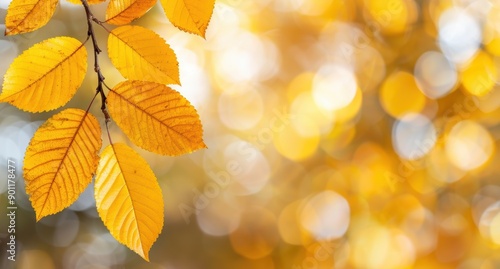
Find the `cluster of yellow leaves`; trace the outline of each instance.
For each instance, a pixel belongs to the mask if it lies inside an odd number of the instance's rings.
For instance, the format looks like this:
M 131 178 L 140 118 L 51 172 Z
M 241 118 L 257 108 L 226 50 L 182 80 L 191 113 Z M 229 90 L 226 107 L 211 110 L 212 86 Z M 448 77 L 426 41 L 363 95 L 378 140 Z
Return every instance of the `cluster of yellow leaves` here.
M 99 154 L 102 146 L 100 122 L 87 110 L 70 108 L 57 113 L 39 127 L 27 148 L 24 161 L 24 174 L 26 189 L 38 220 L 44 217 L 61 211 L 75 202 L 95 176 L 95 194 L 96 204 L 100 217 L 113 236 L 145 259 L 149 261 L 149 250 L 158 237 L 163 227 L 164 209 L 162 193 L 154 173 L 144 159 L 126 144 L 110 144 Z M 110 89 L 107 98 L 107 107 L 112 118 L 134 144 L 149 151 L 164 155 L 174 156 L 191 152 L 204 147 L 202 126 L 195 108 L 178 92 L 166 86 L 166 84 L 180 84 L 178 63 L 175 53 L 163 39 L 152 31 L 142 27 L 125 25 L 142 16 L 155 5 L 156 0 L 110 0 L 106 12 L 106 23 L 120 26 L 109 32 L 108 45 L 108 54 L 114 66 L 127 80 Z M 53 37 L 36 44 L 17 57 L 6 72 L 0 99 L 28 112 L 39 112 L 50 111 L 64 106 L 74 95 L 82 83 L 87 71 L 87 51 L 83 43 L 71 37 Z M 21 34 L 33 31 L 47 24 L 53 15 L 58 4 L 58 0 L 13 0 L 7 10 L 5 35 Z M 166 14 L 175 26 L 185 31 L 204 36 L 214 7 L 214 0 L 161 0 Z M 98 4 L 105 0 L 87 0 L 88 4 Z M 82 4 L 81 0 L 67 0 L 76 4 Z
M 204 37 L 214 8 L 215 0 L 161 0 L 160 2 L 164 10 L 166 15 L 173 24 L 180 29 L 187 32 L 199 35 Z M 111 1 L 106 11 L 106 22 L 115 25 L 122 25 L 127 24 L 145 14 L 156 2 L 156 0 L 118 0 L 114 1 Z
M 5 35 L 12 35 L 34 31 L 48 23 L 55 11 L 59 0 L 14 0 L 9 6 L 7 13 L 5 25 L 6 25 Z M 205 37 L 206 30 L 211 18 L 216 0 L 161 0 L 160 2 L 167 16 L 173 25 L 184 31 Z M 156 4 L 157 0 L 111 0 L 108 5 L 106 12 L 106 23 L 117 25 L 123 25 L 131 23 L 132 21 L 141 17 Z M 106 0 L 86 0 L 90 4 L 96 4 L 104 2 Z M 81 0 L 66 0 L 75 4 L 81 4 Z

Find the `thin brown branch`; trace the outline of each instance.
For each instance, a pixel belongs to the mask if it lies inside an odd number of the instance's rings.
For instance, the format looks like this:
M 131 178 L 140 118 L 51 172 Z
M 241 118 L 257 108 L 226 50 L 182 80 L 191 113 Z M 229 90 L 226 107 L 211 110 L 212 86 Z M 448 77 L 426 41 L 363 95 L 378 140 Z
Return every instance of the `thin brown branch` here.
M 94 50 L 94 71 L 96 72 L 98 80 L 98 85 L 96 90 L 99 94 L 100 92 L 102 104 L 101 105 L 101 109 L 105 117 L 106 122 L 110 121 L 110 117 L 107 111 L 106 106 L 106 96 L 103 89 L 103 85 L 105 78 L 102 74 L 99 64 L 98 57 L 99 54 L 102 50 L 99 48 L 97 40 L 95 35 L 93 26 L 92 22 L 95 22 L 101 25 L 100 21 L 96 19 L 91 11 L 89 6 L 87 0 L 81 0 L 84 7 L 86 13 L 88 29 L 87 38 L 91 37 Z

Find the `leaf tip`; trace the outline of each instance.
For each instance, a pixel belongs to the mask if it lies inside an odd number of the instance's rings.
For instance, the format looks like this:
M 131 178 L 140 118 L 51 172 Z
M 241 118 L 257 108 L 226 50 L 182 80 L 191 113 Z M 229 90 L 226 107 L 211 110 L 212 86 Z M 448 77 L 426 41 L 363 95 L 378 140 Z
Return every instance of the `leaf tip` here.
M 48 215 L 44 214 L 43 214 L 35 209 L 36 221 L 37 222 L 38 222 L 43 218 Z
M 143 245 L 137 248 L 133 248 L 129 246 L 128 247 L 142 258 L 146 261 L 149 262 L 150 262 L 149 251 L 149 249 Z
M 208 149 L 208 147 L 203 140 L 202 140 L 200 144 L 199 143 L 199 147 L 195 150 L 205 149 Z
M 145 261 L 150 262 L 149 255 L 149 254 L 150 253 L 146 252 L 144 253 L 142 254 L 144 255 L 140 255 Z

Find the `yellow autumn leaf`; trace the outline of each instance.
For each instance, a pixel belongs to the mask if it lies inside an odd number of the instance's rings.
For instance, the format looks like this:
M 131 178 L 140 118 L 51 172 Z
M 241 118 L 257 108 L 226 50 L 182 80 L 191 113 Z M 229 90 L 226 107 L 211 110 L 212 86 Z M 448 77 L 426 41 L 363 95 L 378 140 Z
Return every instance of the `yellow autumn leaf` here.
M 127 145 L 118 143 L 107 146 L 102 153 L 95 180 L 95 197 L 97 209 L 102 220 L 114 238 L 134 251 L 149 262 L 149 251 L 161 232 L 164 220 L 164 206 L 161 189 L 153 172 L 145 160 Z
M 5 35 L 13 35 L 23 33 L 31 32 L 47 24 L 55 12 L 58 0 L 13 0 L 10 4 L 7 10 L 7 14 L 5 18 Z
M 24 176 L 26 184 L 26 190 L 36 214 L 37 221 L 44 217 L 61 211 L 69 206 L 76 200 L 89 184 L 96 170 L 99 158 L 98 153 L 102 145 L 100 125 L 94 116 L 80 109 L 66 109 L 47 120 L 35 133 L 26 151 L 24 162 Z
M 194 151 L 206 147 L 203 141 L 203 132 L 201 123 L 198 115 L 194 107 L 178 92 L 164 85 L 150 82 L 134 81 L 125 81 L 114 87 L 109 93 L 107 99 L 109 113 L 116 123 L 133 142 L 140 147 L 149 151 L 164 155 L 175 156 Z
M 90 5 L 97 4 L 107 1 L 105 0 L 87 0 L 87 3 Z M 75 4 L 81 4 L 83 3 L 79 0 L 66 0 L 69 2 Z
M 108 40 L 108 54 L 113 64 L 125 78 L 133 80 L 138 80 L 156 82 L 164 84 L 180 84 L 178 62 L 175 53 L 163 39 L 151 30 L 138 26 L 123 26 L 113 30 L 110 34 Z
M 138 18 L 142 17 L 145 13 L 155 5 L 156 0 L 111 0 L 107 8 L 106 13 L 106 22 L 111 24 L 118 25 L 122 25 L 127 24 Z
M 215 3 L 215 0 L 160 0 L 166 15 L 172 23 L 175 26 L 184 31 L 205 37 L 206 30 L 210 21 L 213 11 Z
M 87 52 L 84 45 L 76 39 L 69 37 L 55 37 L 36 44 L 24 52 L 13 61 L 6 73 L 4 77 L 3 90 L 0 96 L 0 102 L 8 102 L 17 107 L 23 110 L 31 112 L 40 112 L 52 110 L 60 107 L 66 104 L 74 95 L 82 83 L 87 70 Z

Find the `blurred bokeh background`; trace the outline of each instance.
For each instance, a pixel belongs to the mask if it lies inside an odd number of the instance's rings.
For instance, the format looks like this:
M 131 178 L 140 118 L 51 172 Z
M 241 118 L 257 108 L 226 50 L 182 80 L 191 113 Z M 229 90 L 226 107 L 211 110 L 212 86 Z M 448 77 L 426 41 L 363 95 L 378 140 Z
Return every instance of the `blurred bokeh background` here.
M 165 200 L 165 227 L 150 253 L 151 262 L 147 263 L 113 239 L 96 214 L 92 184 L 74 205 L 59 214 L 45 218 L 38 223 L 25 193 L 21 170 L 24 151 L 37 127 L 53 113 L 27 114 L 7 104 L 0 104 L 0 174 L 5 180 L 7 159 L 16 160 L 18 167 L 17 189 L 18 215 L 17 223 L 18 260 L 14 264 L 2 257 L 0 268 L 42 269 L 63 268 L 133 268 L 146 269 L 237 268 L 294 269 L 347 268 L 440 268 L 481 269 L 500 268 L 500 156 L 496 149 L 500 135 L 500 0 L 217 0 L 206 39 L 181 32 L 168 23 L 159 4 L 134 23 L 154 30 L 170 44 L 178 56 L 182 87 L 175 88 L 190 100 L 201 115 L 207 149 L 177 158 L 163 157 L 135 148 L 147 159 L 160 182 Z M 33 33 L 10 37 L 0 37 L 0 73 L 4 74 L 15 57 L 30 46 L 49 37 L 68 35 L 84 40 L 86 36 L 85 14 L 82 7 L 62 1 L 49 25 Z M 84 84 L 67 107 L 86 108 L 96 88 L 96 76 L 90 68 Z M 107 84 L 113 86 L 123 80 L 103 52 L 100 61 Z M 0 239 L 6 236 L 6 182 L 2 180 L 0 194 Z M 131 144 L 115 124 L 110 124 L 113 140 Z M 105 3 L 91 7 L 98 18 L 104 18 Z M 4 19 L 9 1 L 0 0 L 0 23 Z M 106 32 L 96 27 L 104 51 L 106 47 Z M 91 110 L 104 123 L 97 103 Z M 5 255 L 5 243 L 3 239 L 0 255 Z

